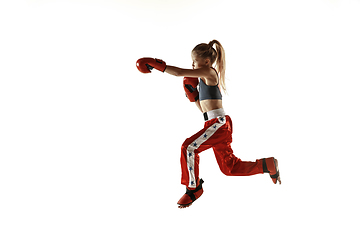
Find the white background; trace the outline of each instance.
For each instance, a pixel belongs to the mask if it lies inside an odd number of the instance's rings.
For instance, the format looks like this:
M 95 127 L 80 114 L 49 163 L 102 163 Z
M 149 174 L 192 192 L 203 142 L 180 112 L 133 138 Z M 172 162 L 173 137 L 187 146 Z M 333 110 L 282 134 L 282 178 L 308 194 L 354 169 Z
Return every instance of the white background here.
M 4 240 L 17 239 L 207 239 L 353 239 L 359 239 L 359 141 L 360 19 L 360 2 L 356 0 L 309 0 L 195 1 L 96 0 L 84 1 L 29 0 L 25 1 L 1 1 L 0 9 L 0 238 Z M 219 40 L 226 50 L 228 95 L 223 98 L 224 110 L 232 117 L 234 126 L 233 145 L 234 153 L 244 161 L 254 161 L 259 158 L 274 156 L 278 159 L 283 185 L 274 185 L 267 174 L 248 177 L 225 177 L 219 170 L 211 149 L 201 154 L 200 175 L 205 180 L 203 196 L 188 209 L 178 210 L 176 203 L 186 189 L 180 183 L 180 147 L 183 141 L 203 127 L 202 114 L 183 96 L 182 79 L 155 71 L 150 74 L 140 74 L 134 64 L 139 57 L 156 57 L 178 67 L 191 68 L 191 48 L 200 43 L 214 39 Z

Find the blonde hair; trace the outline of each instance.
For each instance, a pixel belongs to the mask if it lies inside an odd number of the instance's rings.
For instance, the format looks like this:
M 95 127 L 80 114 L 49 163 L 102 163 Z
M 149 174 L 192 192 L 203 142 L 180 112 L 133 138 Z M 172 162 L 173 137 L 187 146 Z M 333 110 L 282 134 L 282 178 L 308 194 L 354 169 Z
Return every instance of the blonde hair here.
M 226 63 L 225 58 L 225 53 L 224 49 L 220 43 L 220 42 L 216 40 L 211 40 L 208 44 L 204 43 L 198 44 L 192 51 L 202 58 L 209 58 L 212 66 L 215 62 L 215 68 L 219 74 L 220 75 L 219 79 L 219 83 L 224 92 L 226 93 L 225 76 Z M 212 46 L 215 45 L 215 48 Z

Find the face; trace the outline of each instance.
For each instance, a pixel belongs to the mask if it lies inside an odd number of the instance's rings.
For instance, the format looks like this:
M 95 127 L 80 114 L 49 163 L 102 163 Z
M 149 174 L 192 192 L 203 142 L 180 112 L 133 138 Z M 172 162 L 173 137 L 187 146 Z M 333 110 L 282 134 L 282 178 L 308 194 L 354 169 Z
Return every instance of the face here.
M 209 63 L 209 59 L 205 59 L 200 57 L 198 57 L 196 53 L 192 52 L 192 59 L 193 61 L 192 65 L 193 69 L 196 69 L 201 68 L 208 65 Z

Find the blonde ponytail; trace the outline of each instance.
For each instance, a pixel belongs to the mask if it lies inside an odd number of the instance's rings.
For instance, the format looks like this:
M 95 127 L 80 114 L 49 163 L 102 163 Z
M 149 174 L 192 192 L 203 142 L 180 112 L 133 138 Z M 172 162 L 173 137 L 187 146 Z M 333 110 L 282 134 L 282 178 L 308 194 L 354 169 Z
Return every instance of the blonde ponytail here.
M 208 58 L 211 60 L 211 64 L 215 64 L 215 68 L 220 75 L 219 83 L 224 92 L 226 93 L 225 76 L 226 63 L 225 60 L 225 53 L 224 49 L 220 43 L 220 42 L 216 40 L 211 40 L 208 44 L 204 43 L 198 44 L 193 50 L 198 56 L 204 58 Z M 215 45 L 215 48 L 213 48 L 213 45 Z
M 215 44 L 216 56 L 215 64 L 215 68 L 218 72 L 220 76 L 220 85 L 224 92 L 226 93 L 225 74 L 226 67 L 225 54 L 224 48 L 222 46 L 219 41 L 215 40 L 211 40 L 208 44 L 210 48 L 213 48 L 214 43 Z

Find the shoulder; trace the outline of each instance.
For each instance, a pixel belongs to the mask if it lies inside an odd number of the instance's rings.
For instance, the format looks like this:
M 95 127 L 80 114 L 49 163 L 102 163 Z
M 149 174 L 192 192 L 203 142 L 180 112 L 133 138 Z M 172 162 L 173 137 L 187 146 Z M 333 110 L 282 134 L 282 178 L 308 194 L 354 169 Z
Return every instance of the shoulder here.
M 217 72 L 214 68 L 210 68 L 209 71 L 209 72 L 208 76 L 204 78 L 206 85 L 211 86 L 215 86 L 219 84 L 218 76 Z

